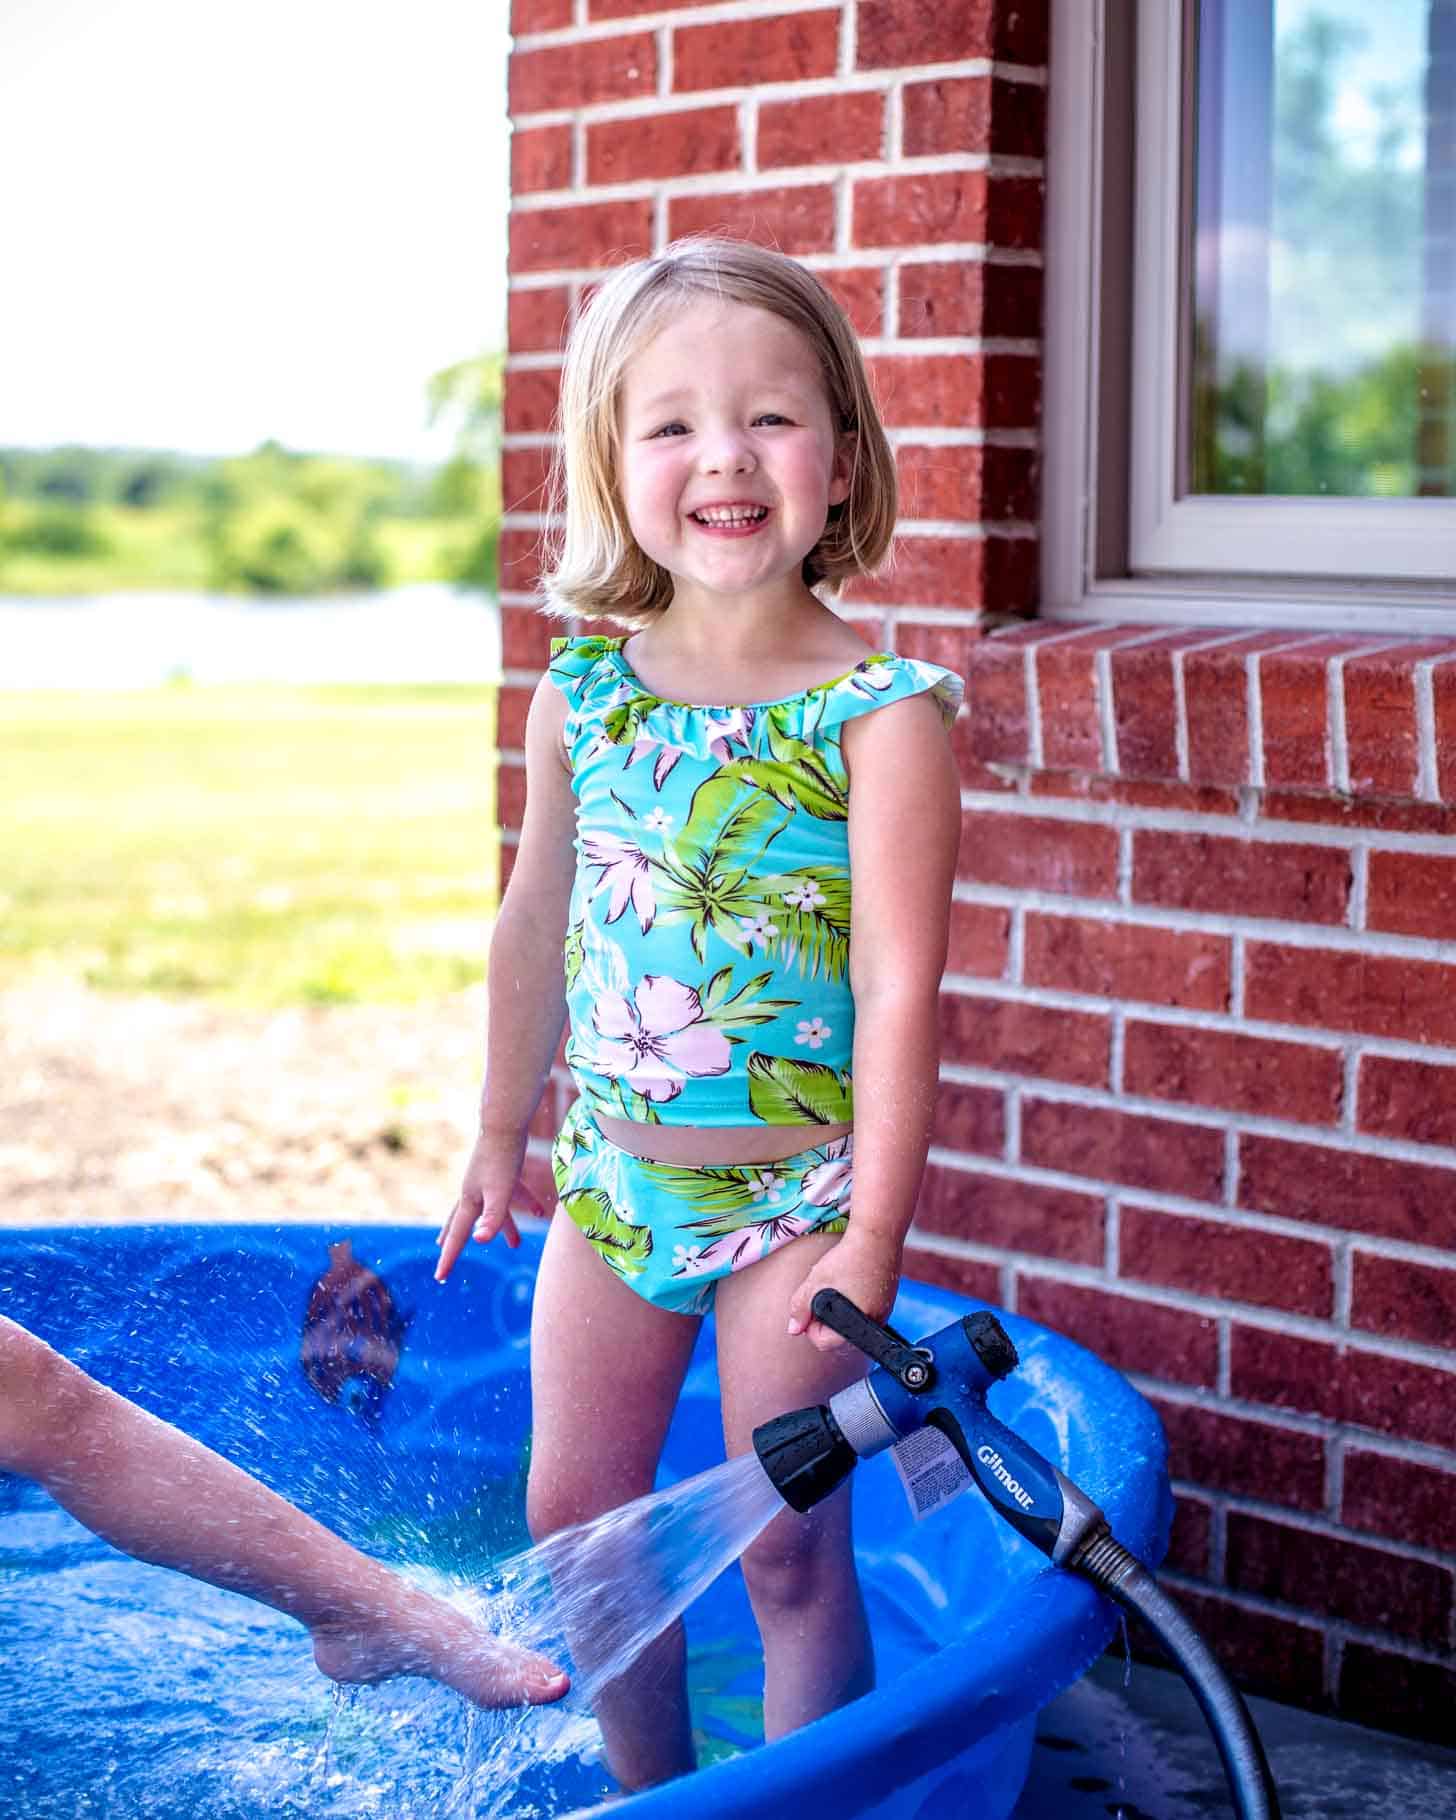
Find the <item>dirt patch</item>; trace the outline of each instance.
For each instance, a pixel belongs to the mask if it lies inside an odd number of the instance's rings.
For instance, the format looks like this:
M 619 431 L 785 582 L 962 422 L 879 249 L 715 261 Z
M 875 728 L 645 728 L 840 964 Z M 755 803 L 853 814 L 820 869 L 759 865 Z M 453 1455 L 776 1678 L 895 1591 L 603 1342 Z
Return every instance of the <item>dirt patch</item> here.
M 0 992 L 0 1221 L 21 1225 L 187 1220 L 439 1221 L 449 1209 L 475 1116 L 484 1011 L 483 990 L 425 1006 L 312 1008 L 273 1013 L 236 1012 L 196 1003 L 110 996 L 67 985 Z

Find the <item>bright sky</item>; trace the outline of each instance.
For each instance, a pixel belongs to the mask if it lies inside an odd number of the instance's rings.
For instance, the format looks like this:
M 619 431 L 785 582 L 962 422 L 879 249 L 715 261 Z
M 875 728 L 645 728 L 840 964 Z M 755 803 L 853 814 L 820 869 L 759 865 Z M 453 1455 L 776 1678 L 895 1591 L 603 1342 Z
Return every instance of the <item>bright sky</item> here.
M 1354 162 L 1373 162 L 1380 118 L 1373 101 L 1376 89 L 1398 86 L 1411 103 L 1411 124 L 1418 129 L 1422 123 L 1419 106 L 1425 74 L 1430 0 L 1289 0 L 1277 0 L 1275 17 L 1278 36 L 1302 28 L 1310 15 L 1319 15 L 1359 34 L 1338 65 L 1334 113 L 1345 156 Z M 1425 160 L 1421 131 L 1414 130 L 1408 140 L 1401 161 L 1406 168 L 1418 168 Z
M 270 435 L 293 447 L 428 458 L 443 451 L 425 427 L 424 383 L 436 368 L 503 342 L 507 165 L 505 0 L 125 0 L 0 0 L 0 164 L 5 190 L 5 276 L 0 293 L 0 444 L 130 444 L 211 452 L 244 451 Z

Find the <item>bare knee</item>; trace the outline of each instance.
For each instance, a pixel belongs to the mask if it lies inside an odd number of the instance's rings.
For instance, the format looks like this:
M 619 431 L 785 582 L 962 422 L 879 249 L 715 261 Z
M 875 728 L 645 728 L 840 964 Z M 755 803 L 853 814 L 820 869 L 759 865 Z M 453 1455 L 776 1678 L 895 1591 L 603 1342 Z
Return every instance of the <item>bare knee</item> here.
M 90 1411 L 101 1392 L 93 1380 L 43 1341 L 11 1321 L 0 1321 L 0 1467 L 34 1478 L 43 1478 L 84 1437 Z
M 650 1484 L 637 1484 L 600 1471 L 582 1471 L 577 1467 L 541 1461 L 533 1457 L 527 1482 L 526 1503 L 527 1529 L 536 1544 L 563 1530 L 590 1521 L 652 1489 Z
M 528 1480 L 526 1502 L 526 1518 L 527 1528 L 533 1543 L 539 1543 L 584 1518 L 572 1514 L 574 1502 L 561 1485 L 540 1475 L 533 1466 Z
M 751 1544 L 742 1557 L 742 1569 L 752 1605 L 760 1618 L 776 1612 L 788 1613 L 830 1596 L 853 1579 L 853 1559 L 848 1536 L 837 1524 L 826 1526 L 810 1517 L 784 1513 Z

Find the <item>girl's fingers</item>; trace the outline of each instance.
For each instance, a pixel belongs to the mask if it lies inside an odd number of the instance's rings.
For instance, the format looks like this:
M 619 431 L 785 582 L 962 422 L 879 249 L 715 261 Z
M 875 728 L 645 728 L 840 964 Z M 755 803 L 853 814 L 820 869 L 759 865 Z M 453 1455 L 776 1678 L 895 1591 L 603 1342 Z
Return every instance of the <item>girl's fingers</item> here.
M 443 1283 L 457 1260 L 471 1229 L 471 1222 L 463 1203 L 458 1202 L 436 1242 L 441 1249 L 435 1273 L 435 1281 Z
M 435 1274 L 436 1281 L 444 1282 L 468 1240 L 485 1243 L 500 1235 L 510 1249 L 519 1248 L 521 1241 L 520 1233 L 509 1208 L 498 1221 L 485 1216 L 482 1201 L 477 1197 L 473 1211 L 467 1207 L 463 1199 L 458 1202 L 434 1241 L 441 1252 Z M 518 1180 L 512 1190 L 511 1201 L 525 1205 L 539 1217 L 545 1217 L 545 1210 L 539 1198 L 527 1184 Z
M 804 1281 L 790 1299 L 788 1311 L 788 1332 L 790 1336 L 797 1337 L 811 1331 L 813 1326 L 810 1306 L 814 1287 L 814 1280 L 812 1276 Z

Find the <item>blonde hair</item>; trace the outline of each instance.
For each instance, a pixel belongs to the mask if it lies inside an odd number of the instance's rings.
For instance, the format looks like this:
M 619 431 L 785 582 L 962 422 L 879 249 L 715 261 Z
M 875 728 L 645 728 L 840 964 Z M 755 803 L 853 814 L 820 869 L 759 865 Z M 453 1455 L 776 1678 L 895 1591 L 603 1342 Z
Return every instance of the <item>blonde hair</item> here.
M 803 560 L 803 581 L 835 590 L 846 577 L 874 570 L 890 546 L 898 507 L 895 468 L 855 334 L 839 305 L 814 275 L 785 255 L 740 240 L 694 237 L 676 241 L 660 255 L 622 266 L 604 281 L 578 319 L 568 340 L 558 410 L 561 435 L 551 474 L 552 511 L 563 522 L 541 582 L 545 613 L 608 619 L 629 628 L 641 627 L 664 611 L 673 597 L 672 575 L 643 552 L 631 533 L 617 478 L 619 388 L 626 365 L 674 309 L 702 295 L 768 311 L 801 332 L 817 355 L 836 431 L 854 438 L 848 497 L 831 511 L 823 536 Z

